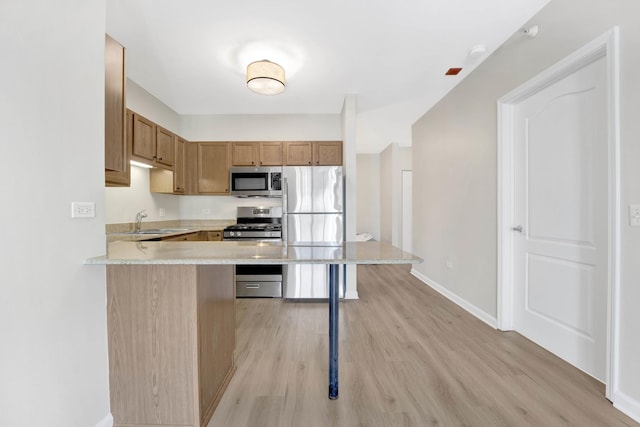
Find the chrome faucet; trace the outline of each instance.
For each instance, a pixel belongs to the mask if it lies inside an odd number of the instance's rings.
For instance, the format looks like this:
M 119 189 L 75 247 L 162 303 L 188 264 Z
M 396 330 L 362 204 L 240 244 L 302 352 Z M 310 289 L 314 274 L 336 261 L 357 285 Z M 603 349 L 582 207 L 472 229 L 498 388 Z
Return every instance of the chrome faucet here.
M 137 233 L 141 231 L 141 227 L 142 219 L 147 218 L 146 209 L 143 209 L 136 214 L 135 223 L 135 230 L 133 231 Z

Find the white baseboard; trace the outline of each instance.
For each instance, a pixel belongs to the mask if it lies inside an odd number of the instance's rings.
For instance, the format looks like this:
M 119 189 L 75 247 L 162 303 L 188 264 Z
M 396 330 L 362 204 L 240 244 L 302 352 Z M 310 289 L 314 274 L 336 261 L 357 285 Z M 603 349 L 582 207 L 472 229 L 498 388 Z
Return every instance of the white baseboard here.
M 640 423 L 640 402 L 630 397 L 622 392 L 618 391 L 614 393 L 614 400 L 613 404 L 615 408 L 619 410 L 631 418 Z
M 111 414 L 108 414 L 106 417 L 99 422 L 97 423 L 95 427 L 113 427 L 113 422 L 114 422 L 113 418 Z
M 411 270 L 411 274 L 430 287 L 477 318 L 493 328 L 497 330 L 497 319 L 467 301 L 443 286 L 425 276 L 413 268 Z
M 356 291 L 347 291 L 345 294 L 344 299 L 349 300 L 355 300 L 359 299 L 358 292 Z

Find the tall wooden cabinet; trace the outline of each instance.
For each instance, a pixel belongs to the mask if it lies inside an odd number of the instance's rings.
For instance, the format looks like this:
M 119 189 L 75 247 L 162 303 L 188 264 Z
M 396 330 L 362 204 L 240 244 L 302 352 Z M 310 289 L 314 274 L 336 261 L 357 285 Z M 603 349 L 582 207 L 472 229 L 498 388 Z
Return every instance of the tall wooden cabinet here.
M 139 425 L 148 427 L 157 426 L 182 426 L 201 427 L 206 426 L 233 373 L 235 340 L 234 309 L 235 298 L 234 269 L 233 265 L 109 265 L 107 269 L 107 307 L 111 411 L 114 419 L 114 427 Z
M 127 144 L 126 127 L 127 123 L 126 116 L 126 108 L 125 87 L 126 83 L 125 66 L 125 48 L 109 36 L 105 34 L 105 167 L 105 186 L 130 186 L 129 144 Z

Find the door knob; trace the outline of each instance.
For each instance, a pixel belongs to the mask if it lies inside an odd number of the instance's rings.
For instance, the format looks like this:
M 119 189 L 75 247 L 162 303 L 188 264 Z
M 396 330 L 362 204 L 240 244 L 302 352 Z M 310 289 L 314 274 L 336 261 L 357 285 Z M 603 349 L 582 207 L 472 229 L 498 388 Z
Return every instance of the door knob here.
M 522 233 L 524 232 L 523 226 L 521 225 L 516 226 L 511 228 L 514 232 L 515 231 Z

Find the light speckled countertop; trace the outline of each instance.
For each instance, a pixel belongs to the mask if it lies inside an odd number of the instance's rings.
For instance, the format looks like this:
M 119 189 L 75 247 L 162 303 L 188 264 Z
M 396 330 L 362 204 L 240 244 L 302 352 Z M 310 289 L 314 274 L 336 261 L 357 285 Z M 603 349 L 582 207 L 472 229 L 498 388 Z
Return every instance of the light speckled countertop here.
M 168 221 L 143 222 L 142 226 L 142 230 L 167 228 L 181 229 L 179 231 L 167 233 L 149 234 L 141 234 L 131 233 L 134 227 L 134 223 L 106 224 L 106 235 L 107 243 L 118 241 L 144 241 L 161 237 L 169 237 L 201 231 L 221 231 L 228 226 L 235 224 L 236 220 L 172 220 Z
M 108 255 L 87 259 L 84 264 L 102 265 L 133 264 L 416 264 L 422 262 L 422 259 L 384 242 L 347 242 L 337 247 L 315 246 L 288 246 L 278 242 L 200 242 L 196 241 L 190 242 L 129 242 L 119 241 L 108 244 Z

